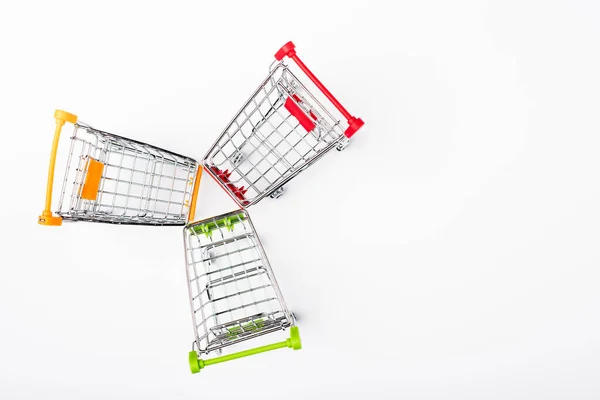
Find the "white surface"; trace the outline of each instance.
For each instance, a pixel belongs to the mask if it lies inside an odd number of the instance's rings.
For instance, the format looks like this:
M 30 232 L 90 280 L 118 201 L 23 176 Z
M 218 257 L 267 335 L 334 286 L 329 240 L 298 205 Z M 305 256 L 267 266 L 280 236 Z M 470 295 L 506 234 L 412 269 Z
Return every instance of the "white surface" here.
M 348 398 L 465 399 L 596 399 L 600 397 L 599 188 L 599 5 L 594 1 L 396 2 L 171 2 L 36 2 L 4 2 L 0 7 L 0 103 L 3 137 L 1 218 L 3 240 L 0 273 L 0 399 L 178 399 L 327 398 L 344 393 Z M 42 207 L 55 107 L 71 111 L 95 126 L 200 158 L 264 75 L 275 51 L 292 38 L 305 61 L 348 107 L 368 123 L 345 153 L 332 153 L 294 180 L 281 200 L 266 200 L 250 210 L 287 301 L 300 316 L 303 351 L 279 351 L 208 368 L 192 377 L 186 364 L 192 336 L 185 281 L 180 228 L 125 227 L 79 223 L 52 229 L 35 224 Z M 208 179 L 203 180 L 200 217 L 231 210 L 234 204 Z

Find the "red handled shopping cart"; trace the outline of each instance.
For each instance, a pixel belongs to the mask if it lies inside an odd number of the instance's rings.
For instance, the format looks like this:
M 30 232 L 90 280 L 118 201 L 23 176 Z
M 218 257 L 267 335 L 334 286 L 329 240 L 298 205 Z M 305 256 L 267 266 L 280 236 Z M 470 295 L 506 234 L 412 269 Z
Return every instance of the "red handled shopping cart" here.
M 283 192 L 283 186 L 333 148 L 342 151 L 349 143 L 349 139 L 365 124 L 362 120 L 351 115 L 299 58 L 292 42 L 288 42 L 276 54 L 268 75 L 228 125 L 203 159 L 205 169 L 228 193 L 242 207 L 251 206 L 267 196 L 278 198 Z M 283 60 L 290 57 L 311 82 L 305 85 Z M 326 107 L 306 86 L 317 89 L 334 107 Z M 345 122 L 339 119 L 340 114 Z

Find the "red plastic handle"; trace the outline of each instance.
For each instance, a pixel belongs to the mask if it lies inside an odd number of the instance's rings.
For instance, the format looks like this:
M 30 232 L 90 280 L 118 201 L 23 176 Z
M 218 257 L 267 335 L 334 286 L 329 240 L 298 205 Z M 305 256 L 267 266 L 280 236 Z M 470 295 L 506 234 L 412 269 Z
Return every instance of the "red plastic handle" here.
M 365 124 L 360 118 L 353 117 L 331 93 L 299 58 L 296 53 L 295 46 L 291 40 L 283 46 L 279 50 L 275 55 L 276 61 L 281 61 L 286 56 L 293 60 L 298 66 L 322 92 L 340 112 L 347 120 L 349 126 L 345 132 L 344 131 L 345 136 L 349 138 Z

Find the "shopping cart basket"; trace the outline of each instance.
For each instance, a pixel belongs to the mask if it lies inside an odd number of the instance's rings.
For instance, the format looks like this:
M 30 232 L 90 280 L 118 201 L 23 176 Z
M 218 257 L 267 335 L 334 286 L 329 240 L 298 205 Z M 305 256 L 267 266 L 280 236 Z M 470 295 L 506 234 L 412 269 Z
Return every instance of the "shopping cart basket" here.
M 184 229 L 184 238 L 186 258 L 186 271 L 195 337 L 193 348 L 189 355 L 189 363 L 193 374 L 206 366 L 280 348 L 301 349 L 301 344 L 298 329 L 294 324 L 294 317 L 287 308 L 259 239 L 246 211 L 240 210 L 189 224 Z M 220 354 L 225 347 L 238 345 L 242 342 L 282 331 L 290 327 L 290 337 L 283 341 L 204 360 L 199 358 L 201 354 Z
M 154 225 L 184 225 L 188 220 L 192 220 L 202 170 L 195 160 L 151 145 L 95 129 L 77 120 L 77 116 L 58 109 L 55 113 L 56 127 L 50 160 L 45 208 L 38 220 L 41 225 L 61 225 L 62 220 L 100 222 L 123 224 Z M 61 130 L 66 122 L 74 124 L 74 128 L 56 215 L 51 213 L 54 174 L 57 152 Z
M 353 117 L 336 99 L 298 57 L 293 42 L 288 42 L 276 54 L 267 77 L 235 116 L 205 156 L 203 163 L 205 168 L 241 207 L 247 207 L 256 203 L 266 196 L 277 198 L 283 193 L 283 186 L 299 173 L 311 165 L 334 147 L 341 151 L 349 144 L 349 139 L 365 123 L 359 118 Z M 341 122 L 316 98 L 282 60 L 286 56 L 291 58 L 312 82 L 335 107 L 347 122 Z

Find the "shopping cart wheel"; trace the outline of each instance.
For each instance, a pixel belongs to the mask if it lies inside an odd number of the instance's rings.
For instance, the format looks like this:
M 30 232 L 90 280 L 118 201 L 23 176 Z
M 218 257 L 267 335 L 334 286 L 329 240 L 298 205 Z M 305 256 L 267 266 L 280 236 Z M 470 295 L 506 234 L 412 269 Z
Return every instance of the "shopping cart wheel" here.
M 336 147 L 336 148 L 338 151 L 342 151 L 347 148 L 347 147 L 350 143 L 350 140 L 346 138 L 341 141 L 340 141 Z
M 296 313 L 292 312 L 291 311 L 292 323 L 295 325 L 298 320 L 298 317 Z
M 237 166 L 238 165 L 243 161 L 244 157 L 242 153 L 238 151 L 238 152 L 235 153 L 232 159 L 232 161 L 233 165 Z
M 284 191 L 284 190 L 283 186 L 282 186 L 278 188 L 271 193 L 270 196 L 273 199 L 277 199 L 283 195 Z

